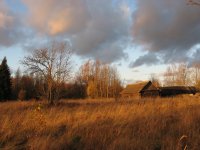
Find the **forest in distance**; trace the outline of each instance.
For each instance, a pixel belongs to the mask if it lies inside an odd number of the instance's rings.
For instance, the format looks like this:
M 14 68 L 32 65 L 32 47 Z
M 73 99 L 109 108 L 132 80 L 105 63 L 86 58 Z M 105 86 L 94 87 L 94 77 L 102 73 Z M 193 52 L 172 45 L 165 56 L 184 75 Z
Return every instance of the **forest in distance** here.
M 24 58 L 21 62 L 26 68 L 25 72 L 21 72 L 19 68 L 12 77 L 8 66 L 6 56 L 3 60 L 0 66 L 0 74 L 1 78 L 0 87 L 2 92 L 0 94 L 0 98 L 2 101 L 9 100 L 18 100 L 41 99 L 46 99 L 50 103 L 54 103 L 54 101 L 66 98 L 84 98 L 88 97 L 93 98 L 105 98 L 118 97 L 119 93 L 122 89 L 122 84 L 116 67 L 101 62 L 97 60 L 96 61 L 90 60 L 86 61 L 80 68 L 78 72 L 73 77 L 72 75 L 73 73 L 71 59 L 71 52 L 67 47 L 66 43 L 60 42 L 53 42 L 49 48 L 44 48 L 38 49 L 34 51 L 28 56 Z
M 26 68 L 25 72 L 21 72 L 19 68 L 12 76 L 9 68 L 6 57 L 2 60 L 0 67 L 0 73 L 1 79 L 0 86 L 1 90 L 0 97 L 1 101 L 8 100 L 18 100 L 41 99 L 45 99 L 49 101 L 49 103 L 55 103 L 53 102 L 60 99 L 93 98 L 114 98 L 116 99 L 120 97 L 120 93 L 124 88 L 123 82 L 119 75 L 119 73 L 116 66 L 110 65 L 97 60 L 89 60 L 82 64 L 77 73 L 73 73 L 71 56 L 71 52 L 67 44 L 63 42 L 52 42 L 50 46 L 38 49 L 32 52 L 22 60 L 21 59 L 21 64 Z M 148 78 L 156 85 L 171 86 L 196 86 L 198 89 L 200 86 L 200 65 L 196 64 L 192 66 L 190 66 L 185 63 L 178 64 L 172 64 L 168 66 L 163 76 L 163 80 L 162 84 L 156 76 L 152 75 Z
M 120 97 L 120 93 L 124 87 L 123 82 L 119 75 L 119 73 L 116 66 L 110 65 L 97 60 L 89 60 L 82 64 L 77 73 L 73 73 L 71 56 L 71 52 L 66 42 L 52 42 L 49 46 L 38 49 L 32 52 L 22 60 L 21 59 L 21 64 L 26 68 L 25 72 L 21 72 L 19 68 L 12 76 L 9 68 L 6 57 L 2 60 L 0 67 L 0 74 L 1 78 L 0 85 L 1 90 L 0 97 L 1 101 L 10 100 L 18 100 L 41 99 L 46 99 L 49 103 L 53 103 L 57 100 L 63 99 L 106 98 L 113 98 L 117 99 Z M 200 86 L 200 65 L 198 64 L 191 66 L 185 63 L 178 64 L 172 64 L 167 67 L 166 71 L 162 75 L 164 80 L 163 80 L 162 84 L 156 76 L 152 75 L 148 79 L 158 86 L 160 85 L 165 86 L 196 86 L 198 89 Z

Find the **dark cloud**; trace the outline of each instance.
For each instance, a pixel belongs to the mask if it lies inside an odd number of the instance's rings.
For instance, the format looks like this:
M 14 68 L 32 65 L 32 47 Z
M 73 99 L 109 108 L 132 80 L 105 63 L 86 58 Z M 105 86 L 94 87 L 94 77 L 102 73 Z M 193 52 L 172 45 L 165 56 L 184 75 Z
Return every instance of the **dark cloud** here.
M 129 45 L 131 36 L 131 13 L 127 4 L 125 0 L 114 3 L 114 1 L 100 0 L 59 0 L 61 1 L 53 0 L 49 0 L 42 2 L 39 0 L 23 0 L 29 11 L 27 16 L 29 25 L 35 29 L 39 34 L 43 34 L 53 38 L 59 36 L 63 38 L 68 38 L 72 44 L 74 50 L 77 55 L 85 57 L 90 57 L 101 60 L 107 62 L 112 62 L 118 60 L 127 56 L 123 50 Z
M 25 42 L 26 36 L 25 32 L 20 26 L 20 22 L 19 25 L 17 20 L 14 20 L 12 23 L 12 24 L 6 26 L 5 28 L 1 29 L 0 30 L 0 47 L 8 47 L 12 46 L 16 44 L 22 44 L 22 42 Z
M 167 63 L 188 60 L 188 53 L 191 48 L 196 44 L 200 43 L 200 8 L 188 5 L 187 5 L 186 1 L 182 0 L 137 0 L 137 9 L 133 15 L 133 34 L 134 42 L 138 44 L 143 46 L 147 50 L 153 52 L 159 53 L 159 55 L 163 58 L 163 62 Z
M 148 53 L 146 54 L 142 56 L 141 56 L 134 61 L 130 63 L 129 67 L 133 68 L 138 67 L 142 65 L 146 65 L 150 66 L 156 64 L 158 64 L 160 61 L 157 56 L 156 54 L 152 53 Z
M 15 44 L 20 44 L 27 48 L 34 47 L 44 39 L 49 40 L 60 39 L 69 40 L 76 54 L 80 56 L 93 58 L 102 60 L 106 62 L 111 62 L 128 57 L 124 50 L 128 47 L 133 36 L 134 44 L 141 46 L 149 53 L 140 57 L 129 65 L 133 67 L 146 64 L 147 65 L 157 64 L 158 62 L 165 63 L 188 61 L 192 61 L 189 59 L 197 59 L 194 57 L 189 57 L 190 49 L 200 42 L 200 8 L 198 7 L 187 5 L 186 1 L 182 0 L 137 0 L 136 9 L 129 5 L 131 0 L 61 0 L 47 0 L 43 1 L 39 0 L 22 0 L 19 2 L 23 3 L 24 10 L 24 14 L 19 14 L 13 13 L 11 9 L 3 1 L 0 2 L 0 46 L 11 46 Z
M 38 46 L 43 45 L 49 41 L 60 40 L 68 40 L 71 44 L 75 53 L 80 56 L 98 59 L 109 63 L 128 57 L 124 50 L 131 42 L 131 12 L 127 0 L 113 0 L 109 1 L 105 0 L 58 0 L 48 0 L 44 1 L 38 0 L 27 0 L 15 1 L 18 6 L 7 6 L 4 0 L 0 1 L 0 47 L 9 47 L 17 44 L 28 50 L 37 48 Z M 23 10 L 15 8 L 23 5 Z
M 130 23 L 127 16 L 126 15 L 120 7 L 114 7 L 112 3 L 112 1 L 102 0 L 101 1 L 97 0 L 93 0 L 88 4 L 90 8 L 89 11 L 92 15 L 89 21 L 87 26 L 84 31 L 79 33 L 73 38 L 72 42 L 75 47 L 77 50 L 77 54 L 84 55 L 91 55 L 98 59 L 102 59 L 107 62 L 111 62 L 115 60 L 117 60 L 123 57 L 125 57 L 125 53 L 123 51 L 126 47 L 129 41 Z

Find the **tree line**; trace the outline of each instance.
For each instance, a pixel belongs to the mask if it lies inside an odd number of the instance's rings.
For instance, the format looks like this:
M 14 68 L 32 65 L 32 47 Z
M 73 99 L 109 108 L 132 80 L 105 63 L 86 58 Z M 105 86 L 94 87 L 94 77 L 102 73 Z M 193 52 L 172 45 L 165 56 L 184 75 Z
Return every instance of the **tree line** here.
M 87 93 L 89 97 L 93 98 L 97 98 L 99 97 L 104 98 L 108 98 L 112 97 L 117 98 L 119 97 L 119 94 L 122 89 L 122 84 L 116 67 L 111 66 L 107 64 L 104 64 L 97 60 L 95 61 L 88 60 L 90 61 L 88 61 L 80 67 L 79 72 L 76 79 L 79 83 L 86 85 L 87 89 Z
M 72 65 L 72 54 L 71 49 L 69 44 L 65 42 L 52 42 L 48 45 L 31 51 L 29 55 L 26 56 L 21 60 L 21 64 L 25 67 L 25 72 L 21 72 L 19 68 L 12 77 L 8 66 L 6 58 L 4 58 L 0 66 L 0 97 L 1 101 L 6 100 L 13 100 L 20 99 L 18 100 L 41 99 L 47 99 L 50 104 L 52 104 L 56 101 L 63 98 L 84 98 L 88 97 L 93 98 L 109 98 L 113 97 L 117 98 L 122 88 L 121 80 L 118 73 L 117 68 L 109 64 L 106 64 L 96 60 L 96 61 L 89 60 L 80 67 L 78 72 L 73 76 L 72 73 L 73 72 Z
M 198 64 L 194 64 L 189 66 L 187 63 L 181 63 L 177 64 L 172 64 L 168 66 L 164 74 L 164 83 L 163 81 L 164 86 L 176 86 L 180 85 L 185 86 L 195 86 L 199 88 L 200 88 L 200 65 Z
M 102 62 L 97 60 L 89 60 L 80 66 L 79 71 L 75 73 L 75 75 L 72 74 L 73 70 L 72 63 L 72 54 L 70 46 L 68 43 L 60 42 L 52 42 L 45 47 L 39 48 L 32 51 L 26 56 L 21 60 L 21 64 L 23 64 L 26 70 L 22 73 L 19 68 L 11 77 L 9 66 L 8 67 L 6 56 L 2 61 L 0 65 L 0 101 L 9 100 L 13 100 L 46 99 L 51 104 L 58 100 L 68 98 L 87 98 L 85 97 L 94 98 L 114 98 L 117 100 L 122 90 L 122 83 L 118 71 L 116 67 Z M 172 64 L 168 66 L 163 76 L 163 82 L 163 86 L 192 85 L 200 87 L 200 65 L 196 64 L 192 66 L 188 66 L 188 64 L 184 63 L 177 64 Z M 154 83 L 159 85 L 160 81 L 152 76 L 151 79 Z

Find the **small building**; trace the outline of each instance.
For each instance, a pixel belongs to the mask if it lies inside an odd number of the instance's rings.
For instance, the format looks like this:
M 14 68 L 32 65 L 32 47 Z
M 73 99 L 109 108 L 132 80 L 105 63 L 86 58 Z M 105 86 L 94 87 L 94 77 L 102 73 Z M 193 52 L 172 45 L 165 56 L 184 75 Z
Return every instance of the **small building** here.
M 158 97 L 160 95 L 160 91 L 159 87 L 157 87 L 154 85 L 153 84 L 150 80 L 139 92 L 141 97 Z
M 124 90 L 120 93 L 122 97 L 128 98 L 132 98 L 149 97 L 171 97 L 184 94 L 190 94 L 195 95 L 195 94 L 200 92 L 200 90 L 193 86 L 173 86 L 161 87 L 157 87 L 150 81 L 148 82 L 142 82 L 134 84 L 128 85 L 127 86 Z
M 159 96 L 159 88 L 157 88 L 157 87 L 153 85 L 151 81 L 147 82 L 141 82 L 134 84 L 127 85 L 127 87 L 120 93 L 122 97 L 127 98 L 133 98 L 148 97 L 154 97 Z
M 200 91 L 195 87 L 193 86 L 169 86 L 167 87 L 160 87 L 160 96 L 163 97 L 169 97 L 185 94 L 190 94 L 194 95 Z
M 138 82 L 138 83 L 127 85 L 125 89 L 120 93 L 121 97 L 126 98 L 140 98 L 140 92 L 142 88 L 143 90 L 144 86 L 149 82 Z

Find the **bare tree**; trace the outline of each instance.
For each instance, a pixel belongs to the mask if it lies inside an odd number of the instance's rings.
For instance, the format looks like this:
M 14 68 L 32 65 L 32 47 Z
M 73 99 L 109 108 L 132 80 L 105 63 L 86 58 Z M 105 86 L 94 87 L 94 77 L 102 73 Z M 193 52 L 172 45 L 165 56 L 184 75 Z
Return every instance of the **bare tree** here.
M 167 86 L 175 86 L 176 84 L 176 79 L 177 69 L 177 65 L 175 64 L 171 64 L 171 65 L 167 67 L 166 72 L 164 74 L 164 85 Z
M 176 78 L 177 82 L 177 85 L 189 85 L 189 81 L 188 83 L 190 75 L 190 69 L 186 63 L 181 63 L 178 65 L 177 72 L 177 80 Z
M 71 50 L 69 44 L 64 42 L 57 42 L 53 41 L 55 42 L 51 42 L 49 46 L 33 50 L 30 55 L 25 57 L 22 62 L 22 64 L 26 67 L 28 72 L 39 74 L 42 76 L 45 81 L 46 85 L 46 96 L 50 104 L 54 104 L 54 99 L 59 99 L 60 89 L 60 84 L 68 79 L 70 74 L 71 68 Z M 53 88 L 54 90 L 54 98 L 53 95 Z
M 167 86 L 175 86 L 188 85 L 192 85 L 191 78 L 191 67 L 190 69 L 186 63 L 180 63 L 178 64 L 172 64 L 169 66 L 167 68 L 166 72 L 164 74 L 164 85 Z
M 150 76 L 150 80 L 153 84 L 154 86 L 159 87 L 160 87 L 161 84 L 160 83 L 158 76 L 155 75 L 157 74 L 152 73 Z
M 191 81 L 195 86 L 200 87 L 200 64 L 196 63 L 195 65 L 194 63 L 191 69 L 191 77 L 190 75 Z

